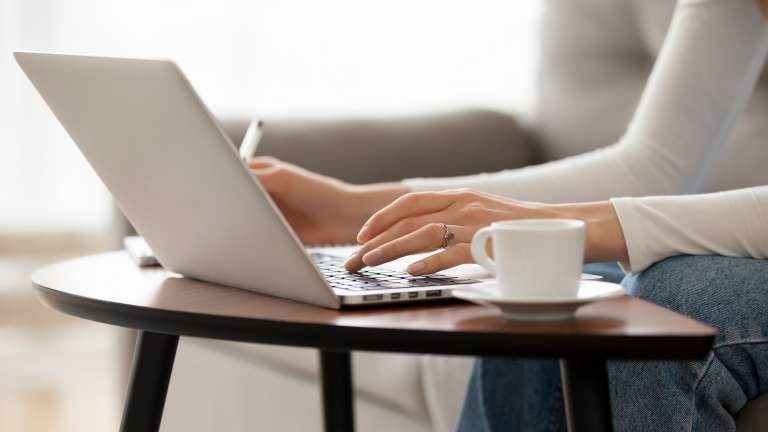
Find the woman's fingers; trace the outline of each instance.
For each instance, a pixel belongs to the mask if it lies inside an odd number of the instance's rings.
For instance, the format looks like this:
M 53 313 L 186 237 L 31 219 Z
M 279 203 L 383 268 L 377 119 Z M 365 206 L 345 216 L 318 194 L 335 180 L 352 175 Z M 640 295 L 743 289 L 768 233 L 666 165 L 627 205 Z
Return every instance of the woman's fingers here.
M 458 265 L 474 262 L 471 253 L 469 243 L 459 243 L 444 250 L 429 256 L 413 263 L 408 267 L 407 271 L 415 276 L 431 274 L 454 267 Z
M 415 231 L 390 241 L 366 253 L 362 258 L 363 262 L 369 266 L 376 266 L 409 255 L 436 250 L 445 246 L 450 246 L 460 243 L 469 243 L 477 228 L 451 225 L 445 225 L 441 223 L 430 223 Z
M 434 213 L 445 209 L 453 204 L 456 198 L 456 194 L 451 192 L 421 192 L 407 194 L 402 196 L 391 203 L 371 216 L 361 229 L 357 237 L 358 242 L 363 243 L 367 242 L 386 230 L 394 224 L 405 218 L 427 213 Z
M 251 169 L 252 174 L 255 175 L 263 187 L 272 195 L 279 195 L 283 188 L 284 177 L 280 175 L 282 171 L 280 167 L 274 166 L 262 168 Z
M 395 224 L 389 229 L 381 233 L 369 241 L 362 245 L 349 257 L 345 263 L 345 268 L 351 272 L 356 272 L 366 266 L 361 258 L 370 251 L 386 243 L 415 231 L 434 220 L 439 220 L 440 214 L 435 215 L 425 215 L 415 218 L 407 218 L 400 221 Z
M 259 181 L 267 190 L 271 195 L 282 195 L 290 191 L 297 178 L 297 172 L 294 166 L 282 162 L 274 158 L 268 157 L 263 157 L 254 160 L 249 163 L 251 173 L 257 177 Z
M 260 157 L 256 157 L 249 161 L 249 167 L 252 169 L 260 169 L 273 167 L 279 164 L 279 160 L 272 157 L 264 156 Z

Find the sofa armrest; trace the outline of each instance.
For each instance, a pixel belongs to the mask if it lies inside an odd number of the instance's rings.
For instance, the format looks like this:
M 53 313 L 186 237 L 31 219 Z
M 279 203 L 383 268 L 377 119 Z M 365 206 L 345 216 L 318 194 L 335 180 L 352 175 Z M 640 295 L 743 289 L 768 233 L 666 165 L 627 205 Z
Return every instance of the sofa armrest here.
M 397 180 L 409 177 L 451 176 L 494 171 L 518 167 L 538 162 L 533 138 L 512 116 L 485 110 L 467 110 L 438 114 L 408 117 L 372 119 L 328 120 L 264 120 L 264 133 L 256 154 L 273 156 L 317 172 L 333 176 L 354 183 L 365 183 Z M 240 143 L 249 120 L 232 119 L 221 122 L 235 143 Z

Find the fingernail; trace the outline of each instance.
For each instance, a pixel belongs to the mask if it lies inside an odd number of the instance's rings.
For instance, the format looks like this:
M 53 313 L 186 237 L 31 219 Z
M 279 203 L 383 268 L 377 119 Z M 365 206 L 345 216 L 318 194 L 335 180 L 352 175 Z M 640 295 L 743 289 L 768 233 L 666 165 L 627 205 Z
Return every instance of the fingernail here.
M 357 240 L 359 243 L 363 243 L 368 233 L 368 226 L 364 225 L 359 232 L 357 236 Z
M 358 254 L 359 253 L 355 252 L 353 254 L 348 257 L 344 264 L 344 267 L 347 268 L 351 263 L 357 259 Z
M 418 261 L 408 266 L 407 271 L 412 274 L 417 274 L 421 271 L 426 267 L 425 263 L 421 261 Z
M 364 255 L 362 259 L 365 264 L 370 265 L 375 265 L 381 257 L 382 254 L 378 249 L 376 250 L 371 251 Z

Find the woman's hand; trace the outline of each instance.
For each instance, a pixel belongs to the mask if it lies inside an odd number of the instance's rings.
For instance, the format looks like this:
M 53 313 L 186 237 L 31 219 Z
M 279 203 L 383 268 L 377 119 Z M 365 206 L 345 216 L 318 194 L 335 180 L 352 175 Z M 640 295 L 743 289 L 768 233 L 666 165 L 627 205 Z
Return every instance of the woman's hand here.
M 321 175 L 273 158 L 261 157 L 253 160 L 250 164 L 250 168 L 271 196 L 302 241 L 306 244 L 330 244 L 353 243 L 360 226 L 370 215 L 406 192 L 407 188 L 398 184 L 352 185 L 333 178 Z
M 488 194 L 464 190 L 412 193 L 402 196 L 370 217 L 358 234 L 357 239 L 362 245 L 348 260 L 345 265 L 348 271 L 356 271 L 366 266 L 379 265 L 407 255 L 444 249 L 410 265 L 408 271 L 415 275 L 429 274 L 461 264 L 474 262 L 470 250 L 471 239 L 477 230 L 495 221 L 517 219 L 542 218 L 571 218 L 584 220 L 587 225 L 587 236 L 585 256 L 586 261 L 625 260 L 627 252 L 618 218 L 610 202 L 560 205 L 552 205 L 515 201 Z M 446 233 L 443 224 L 453 236 L 448 245 L 443 245 Z

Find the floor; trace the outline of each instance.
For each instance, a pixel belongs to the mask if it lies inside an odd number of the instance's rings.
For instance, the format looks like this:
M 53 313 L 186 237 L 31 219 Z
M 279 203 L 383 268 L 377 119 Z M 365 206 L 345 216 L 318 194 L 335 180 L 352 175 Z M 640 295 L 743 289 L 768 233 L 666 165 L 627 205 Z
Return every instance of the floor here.
M 29 272 L 62 256 L 36 256 L 21 258 L 0 255 L 0 431 L 31 432 L 81 432 L 118 430 L 120 408 L 122 397 L 122 379 L 125 362 L 120 349 L 124 335 L 116 328 L 69 317 L 54 311 L 39 302 L 29 281 Z

